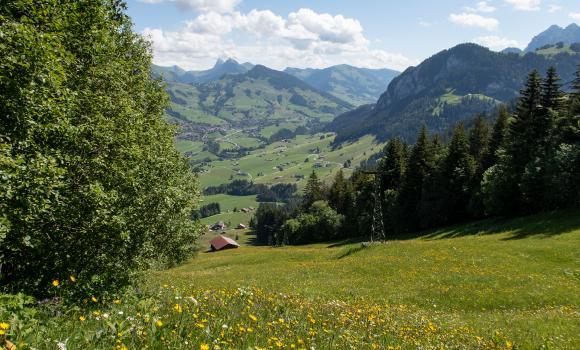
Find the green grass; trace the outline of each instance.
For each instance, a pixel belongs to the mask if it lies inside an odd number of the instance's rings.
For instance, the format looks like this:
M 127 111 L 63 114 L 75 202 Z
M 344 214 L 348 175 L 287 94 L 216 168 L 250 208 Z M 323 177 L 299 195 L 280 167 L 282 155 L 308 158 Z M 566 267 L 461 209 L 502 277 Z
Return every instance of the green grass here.
M 557 348 L 573 349 L 580 345 L 580 292 L 580 211 L 570 211 L 514 220 L 492 220 L 430 232 L 423 238 L 391 242 L 362 249 L 356 244 L 325 244 L 297 247 L 273 248 L 248 246 L 238 250 L 200 256 L 190 263 L 175 269 L 155 274 L 158 284 L 168 283 L 180 287 L 191 285 L 204 289 L 249 287 L 255 286 L 268 291 L 294 294 L 307 299 L 376 300 L 418 308 L 421 313 L 436 315 L 443 324 L 462 324 L 474 328 L 479 334 L 491 334 L 497 329 L 523 348 L 537 348 L 546 342 Z
M 209 253 L 201 252 L 188 263 L 170 270 L 149 272 L 144 277 L 138 292 L 125 295 L 118 302 L 98 301 L 87 307 L 59 310 L 49 305 L 40 309 L 33 322 L 10 318 L 9 338 L 23 348 L 53 349 L 58 341 L 67 342 L 68 348 L 168 349 L 441 349 L 579 349 L 580 342 L 580 209 L 511 220 L 490 220 L 423 233 L 422 237 L 362 247 L 359 243 L 339 242 L 293 247 L 274 248 L 250 245 L 254 238 L 246 231 L 231 231 L 226 234 L 244 244 L 238 249 Z M 216 233 L 207 233 L 199 243 L 205 249 Z
M 224 194 L 217 194 L 219 195 L 204 196 L 202 204 L 214 203 L 215 202 L 219 203 L 221 208 L 222 212 L 232 211 L 235 208 L 239 209 L 252 207 L 257 208 L 258 204 L 256 200 L 256 195 L 246 196 L 235 196 Z

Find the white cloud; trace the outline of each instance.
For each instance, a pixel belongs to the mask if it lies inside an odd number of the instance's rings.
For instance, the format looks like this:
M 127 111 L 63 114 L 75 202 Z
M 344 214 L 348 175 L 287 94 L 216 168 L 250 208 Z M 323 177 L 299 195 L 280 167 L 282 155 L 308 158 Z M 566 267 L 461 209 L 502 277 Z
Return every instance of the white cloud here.
M 460 14 L 451 14 L 449 18 L 451 22 L 466 27 L 474 27 L 483 28 L 489 31 L 495 30 L 499 27 L 499 22 L 496 18 L 486 17 L 471 13 L 462 13 Z
M 487 1 L 481 1 L 477 3 L 475 8 L 471 7 L 467 7 L 466 10 L 469 12 L 477 12 L 488 13 L 495 12 L 496 8 L 488 3 Z
M 549 13 L 555 13 L 561 11 L 563 9 L 562 6 L 552 4 L 550 5 L 549 6 Z
M 141 2 L 148 3 L 157 3 L 168 2 L 174 4 L 181 9 L 188 10 L 203 12 L 209 12 L 228 13 L 233 12 L 235 7 L 242 1 L 240 0 L 140 0 Z
M 147 28 L 142 33 L 153 40 L 154 62 L 161 65 L 178 65 L 188 69 L 204 69 L 219 57 L 230 57 L 243 61 L 265 64 L 274 68 L 282 69 L 289 65 L 294 66 L 303 66 L 322 67 L 334 64 L 347 63 L 367 67 L 384 67 L 403 69 L 416 62 L 409 59 L 402 54 L 371 49 L 369 40 L 363 35 L 363 28 L 358 20 L 342 16 L 316 12 L 310 9 L 300 9 L 284 18 L 268 10 L 253 10 L 244 14 L 239 12 L 223 13 L 212 11 L 201 14 L 175 31 Z
M 516 10 L 529 11 L 536 11 L 540 9 L 539 5 L 541 4 L 541 0 L 504 0 L 507 4 L 512 5 Z
M 496 51 L 499 51 L 509 47 L 520 47 L 520 45 L 517 41 L 506 38 L 495 36 L 482 36 L 473 39 L 473 42 L 489 48 Z
M 569 12 L 569 16 L 571 19 L 580 21 L 580 13 L 571 12 L 570 14 Z

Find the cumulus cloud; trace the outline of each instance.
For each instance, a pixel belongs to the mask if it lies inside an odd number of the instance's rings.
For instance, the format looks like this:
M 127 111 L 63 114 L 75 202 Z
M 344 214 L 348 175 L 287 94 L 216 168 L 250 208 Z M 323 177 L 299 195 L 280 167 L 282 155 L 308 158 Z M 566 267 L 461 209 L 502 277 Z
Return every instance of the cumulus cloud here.
M 570 14 L 569 12 L 569 17 L 574 20 L 580 21 L 580 13 L 571 12 Z
M 476 7 L 468 7 L 465 9 L 469 12 L 477 12 L 488 13 L 495 12 L 496 8 L 488 3 L 487 1 L 481 1 L 476 4 Z
M 504 0 L 506 3 L 514 7 L 514 9 L 518 10 L 527 11 L 536 11 L 540 9 L 541 0 Z
M 174 4 L 178 7 L 185 10 L 189 10 L 203 12 L 208 12 L 212 11 L 222 13 L 228 13 L 233 12 L 235 7 L 242 1 L 240 0 L 140 0 L 141 2 L 148 3 L 160 3 L 165 2 Z
M 466 27 L 476 27 L 485 29 L 489 31 L 492 31 L 497 29 L 499 25 L 499 21 L 495 18 L 487 17 L 471 13 L 462 13 L 460 14 L 451 14 L 449 18 L 451 22 Z
M 512 40 L 507 38 L 495 36 L 482 36 L 473 39 L 473 43 L 474 42 L 478 44 L 489 48 L 496 51 L 499 51 L 509 47 L 520 47 L 519 43 L 515 40 Z
M 234 12 L 222 13 L 214 11 L 206 12 L 187 22 L 177 30 L 165 31 L 161 29 L 147 28 L 142 33 L 153 41 L 154 59 L 157 64 L 166 65 L 176 64 L 189 69 L 197 69 L 208 66 L 210 60 L 220 57 L 230 57 L 269 65 L 275 68 L 283 68 L 287 65 L 320 67 L 333 64 L 349 62 L 363 67 L 388 67 L 402 70 L 415 62 L 401 54 L 370 49 L 370 41 L 363 35 L 363 28 L 358 20 L 342 16 L 316 12 L 310 9 L 300 9 L 284 18 L 268 10 L 253 10 L 247 13 Z M 236 44 L 231 39 L 235 36 Z

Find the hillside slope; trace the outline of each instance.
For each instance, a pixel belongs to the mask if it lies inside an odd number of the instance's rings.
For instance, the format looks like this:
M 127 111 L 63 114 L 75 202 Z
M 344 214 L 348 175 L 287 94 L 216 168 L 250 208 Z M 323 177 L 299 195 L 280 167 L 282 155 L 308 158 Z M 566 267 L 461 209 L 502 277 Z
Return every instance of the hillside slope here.
M 475 114 L 493 110 L 501 103 L 511 102 L 516 98 L 529 71 L 535 69 L 543 73 L 551 66 L 555 66 L 564 82 L 570 82 L 580 59 L 580 55 L 564 53 L 550 56 L 531 53 L 524 55 L 498 53 L 474 44 L 462 44 L 439 53 L 426 60 L 416 67 L 411 67 L 394 79 L 375 105 L 370 108 L 362 108 L 360 113 L 350 112 L 336 118 L 328 129 L 338 133 L 337 141 L 347 140 L 367 134 L 377 135 L 382 140 L 396 135 L 413 141 L 420 126 L 426 124 L 434 133 L 445 130 L 458 121 L 472 118 Z
M 179 288 L 191 285 L 208 290 L 237 288 L 251 286 L 261 288 L 268 292 L 297 295 L 306 300 L 321 298 L 317 303 L 321 307 L 329 300 L 350 303 L 387 303 L 400 306 L 399 315 L 425 317 L 441 327 L 466 327 L 479 336 L 498 332 L 508 337 L 520 349 L 536 349 L 544 345 L 557 349 L 572 349 L 579 342 L 577 315 L 580 311 L 579 278 L 580 234 L 579 209 L 514 219 L 493 219 L 450 227 L 427 233 L 422 237 L 363 248 L 359 243 L 339 243 L 277 248 L 251 246 L 254 237 L 250 234 L 233 230 L 226 234 L 246 245 L 239 249 L 211 254 L 202 254 L 190 263 L 172 270 L 156 273 L 154 285 L 170 284 Z M 203 242 L 205 249 L 215 233 L 208 233 Z
M 380 95 L 386 88 L 392 79 L 397 76 L 400 72 L 388 69 L 370 69 L 354 67 L 349 65 L 339 65 L 321 69 L 309 69 L 287 68 L 284 72 L 293 75 L 314 87 L 350 103 L 356 106 L 375 102 Z

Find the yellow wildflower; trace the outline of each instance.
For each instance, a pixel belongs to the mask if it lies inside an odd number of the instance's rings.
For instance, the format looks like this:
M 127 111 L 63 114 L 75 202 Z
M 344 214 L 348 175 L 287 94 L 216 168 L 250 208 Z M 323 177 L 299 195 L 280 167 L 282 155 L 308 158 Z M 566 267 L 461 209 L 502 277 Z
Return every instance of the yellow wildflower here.
M 253 320 L 253 321 L 257 321 L 257 317 L 255 315 L 251 314 L 249 314 L 249 318 Z
M 53 279 L 52 284 L 54 287 L 58 287 L 60 283 L 59 280 L 54 280 Z
M 181 308 L 180 304 L 175 304 L 174 309 L 176 312 L 181 313 L 182 313 L 182 306 Z
M 200 346 L 200 350 L 209 350 L 209 345 L 208 345 L 204 343 L 203 342 Z
M 76 278 L 72 275 L 71 274 L 70 279 L 73 283 L 76 282 Z
M 121 302 L 121 300 L 117 299 L 112 302 L 115 304 L 120 304 Z
M 96 303 L 98 301 L 96 297 L 94 295 L 93 297 L 92 295 L 91 300 Z
M 85 321 L 86 319 L 86 317 L 82 315 L 79 317 L 80 322 L 81 321 Z
M 3 330 L 8 330 L 10 328 L 10 324 L 3 322 L 1 323 L 0 324 L 0 329 Z
M 157 320 L 156 322 L 156 326 L 158 327 L 162 327 L 163 326 L 163 322 L 161 320 Z
M 506 348 L 510 350 L 513 349 L 513 343 L 510 341 L 506 341 Z

